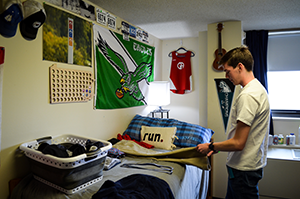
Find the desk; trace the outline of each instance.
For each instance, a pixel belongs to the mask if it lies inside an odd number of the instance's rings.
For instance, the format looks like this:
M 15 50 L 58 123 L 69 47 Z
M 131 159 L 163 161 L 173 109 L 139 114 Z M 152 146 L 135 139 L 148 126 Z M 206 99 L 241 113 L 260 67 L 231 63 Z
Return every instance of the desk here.
M 267 164 L 264 168 L 264 174 L 263 178 L 259 183 L 259 190 L 260 198 L 268 199 L 275 198 L 280 198 L 299 199 L 299 173 L 300 161 L 296 159 L 293 159 L 293 154 L 292 149 L 298 149 L 300 146 L 296 145 L 297 146 L 289 146 L 273 145 L 269 146 L 267 154 Z

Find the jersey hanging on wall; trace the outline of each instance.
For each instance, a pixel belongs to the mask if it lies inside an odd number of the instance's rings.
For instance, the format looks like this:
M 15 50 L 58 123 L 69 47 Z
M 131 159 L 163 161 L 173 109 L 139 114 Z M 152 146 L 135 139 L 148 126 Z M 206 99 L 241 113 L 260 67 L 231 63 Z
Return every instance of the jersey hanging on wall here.
M 192 91 L 192 81 L 191 60 L 191 55 L 194 54 L 190 51 L 188 51 L 184 53 L 179 53 L 176 51 L 172 51 L 171 54 L 172 54 L 172 58 L 170 76 L 170 82 L 171 82 L 170 86 L 170 90 L 174 93 L 180 94 L 184 94 Z

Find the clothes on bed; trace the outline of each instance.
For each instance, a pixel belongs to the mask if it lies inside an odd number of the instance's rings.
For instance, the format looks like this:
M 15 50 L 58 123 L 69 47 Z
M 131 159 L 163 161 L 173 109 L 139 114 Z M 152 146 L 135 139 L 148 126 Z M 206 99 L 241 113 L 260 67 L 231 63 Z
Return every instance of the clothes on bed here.
M 156 151 L 152 149 L 148 149 L 143 147 L 132 141 L 127 140 L 123 140 L 114 145 L 114 147 L 124 152 L 125 152 L 126 156 L 137 157 L 147 157 L 147 158 L 151 157 L 151 159 L 162 161 L 168 161 L 175 162 L 183 164 L 193 165 L 204 170 L 210 170 L 210 164 L 206 155 L 204 155 L 198 152 L 195 147 L 190 147 L 178 149 L 166 152 Z
M 153 163 L 134 163 L 136 164 L 130 163 L 132 164 L 124 164 L 119 167 L 122 167 L 127 168 L 142 169 L 152 171 L 166 173 L 171 175 L 173 172 L 173 168 L 169 166 L 160 165 Z
M 127 198 L 134 199 L 157 199 L 155 198 L 164 199 L 174 199 L 173 194 L 168 184 L 163 180 L 159 178 L 152 176 L 141 174 L 134 174 L 123 178 L 115 182 L 109 180 L 105 181 L 97 193 L 93 195 L 92 199 L 129 199 Z
M 106 141 L 110 142 L 112 145 L 113 145 L 120 141 L 121 140 L 119 140 L 116 138 L 112 138 Z
M 113 148 L 112 146 L 112 148 L 108 150 L 108 152 L 107 156 L 113 158 L 121 158 L 125 156 L 125 153 L 116 148 Z
M 141 146 L 149 149 L 154 148 L 154 146 L 146 143 L 144 142 L 137 141 L 133 139 L 132 140 L 130 136 L 126 134 L 124 135 L 118 134 L 117 136 L 118 140 L 129 140 L 133 141 Z
M 109 170 L 116 166 L 117 165 L 121 163 L 121 160 L 117 159 L 119 158 L 114 158 L 106 157 L 104 166 L 104 170 Z

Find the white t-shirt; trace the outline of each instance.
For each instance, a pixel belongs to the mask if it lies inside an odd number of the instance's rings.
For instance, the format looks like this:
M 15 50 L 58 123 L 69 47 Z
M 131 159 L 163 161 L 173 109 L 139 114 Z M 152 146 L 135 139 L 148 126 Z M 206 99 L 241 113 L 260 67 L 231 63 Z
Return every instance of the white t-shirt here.
M 257 79 L 255 79 L 250 82 L 242 89 L 240 93 L 236 99 L 231 111 L 231 124 L 228 132 L 228 139 L 232 138 L 236 132 L 237 121 L 240 121 L 251 127 L 244 149 L 241 151 L 234 151 L 228 153 L 227 161 L 227 165 L 233 168 L 244 171 L 248 171 L 260 169 L 266 165 L 267 161 L 268 133 L 269 135 L 269 121 L 270 109 L 268 97 L 267 93 L 265 89 Z

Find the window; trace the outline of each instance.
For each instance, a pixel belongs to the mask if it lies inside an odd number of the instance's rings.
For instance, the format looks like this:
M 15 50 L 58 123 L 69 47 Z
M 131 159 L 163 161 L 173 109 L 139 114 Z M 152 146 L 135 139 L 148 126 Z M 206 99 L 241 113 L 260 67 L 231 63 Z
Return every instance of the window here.
M 300 52 L 299 54 L 300 46 L 300 33 L 296 34 L 269 34 L 268 51 L 267 59 L 268 71 L 268 85 L 270 104 L 272 110 L 273 116 L 296 117 L 300 117 L 300 60 Z

